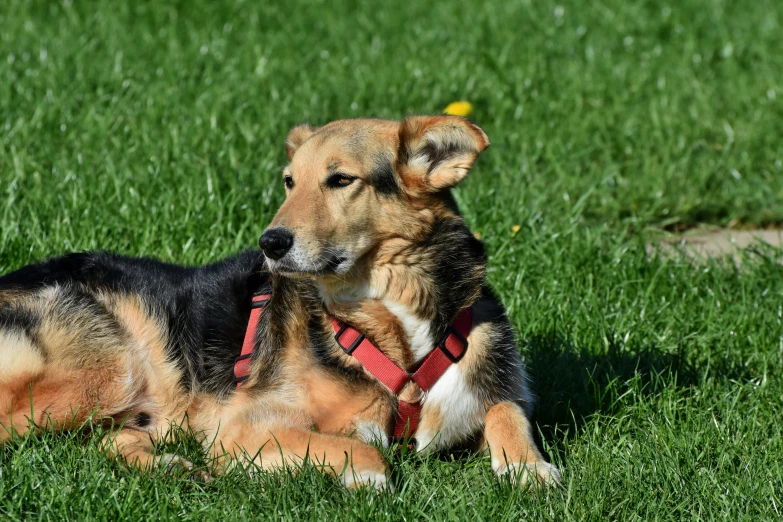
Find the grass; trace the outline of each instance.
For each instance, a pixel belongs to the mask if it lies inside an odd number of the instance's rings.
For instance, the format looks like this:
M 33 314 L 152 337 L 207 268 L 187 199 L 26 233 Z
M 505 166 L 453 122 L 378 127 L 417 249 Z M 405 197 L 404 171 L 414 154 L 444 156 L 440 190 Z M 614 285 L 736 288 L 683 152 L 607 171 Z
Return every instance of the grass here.
M 560 2 L 446 1 L 395 6 L 387 2 L 274 2 L 5 0 L 0 15 L 0 273 L 67 250 L 105 249 L 187 263 L 206 263 L 253 245 L 283 197 L 278 175 L 285 161 L 284 136 L 292 124 L 361 116 L 400 117 L 408 113 L 436 113 L 452 100 L 470 99 L 493 144 L 457 195 L 468 221 L 488 244 L 491 282 L 509 307 L 540 399 L 536 417 L 545 450 L 564 469 L 563 488 L 531 494 L 493 477 L 487 459 L 394 455 L 396 494 L 350 493 L 314 470 L 249 477 L 240 470 L 205 484 L 166 474 L 129 471 L 99 453 L 99 434 L 32 436 L 0 449 L 0 516 L 10 519 L 159 519 L 534 520 L 773 519 L 783 511 L 783 433 L 779 419 L 783 394 L 783 269 L 773 261 L 779 253 L 760 245 L 746 254 L 741 268 L 721 260 L 694 265 L 684 258 L 647 254 L 645 243 L 661 229 L 704 224 L 762 226 L 783 224 L 783 5 L 775 0 L 742 3 L 723 0 Z M 198 461 L 198 452 L 186 437 L 181 450 Z

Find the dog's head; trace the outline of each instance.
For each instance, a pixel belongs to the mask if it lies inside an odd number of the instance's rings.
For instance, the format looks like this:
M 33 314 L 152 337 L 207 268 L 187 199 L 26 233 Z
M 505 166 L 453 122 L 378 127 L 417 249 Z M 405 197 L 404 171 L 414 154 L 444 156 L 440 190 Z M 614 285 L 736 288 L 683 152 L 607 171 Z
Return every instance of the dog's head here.
M 371 252 L 375 251 L 385 242 L 398 240 L 411 241 L 424 236 L 435 215 L 457 212 L 447 191 L 464 180 L 478 155 L 490 144 L 486 135 L 478 126 L 462 118 L 450 116 L 407 117 L 403 122 L 367 119 L 339 120 L 319 128 L 301 125 L 289 131 L 286 146 L 290 162 L 282 172 L 287 198 L 259 240 L 271 271 L 293 276 L 322 277 L 345 277 Z

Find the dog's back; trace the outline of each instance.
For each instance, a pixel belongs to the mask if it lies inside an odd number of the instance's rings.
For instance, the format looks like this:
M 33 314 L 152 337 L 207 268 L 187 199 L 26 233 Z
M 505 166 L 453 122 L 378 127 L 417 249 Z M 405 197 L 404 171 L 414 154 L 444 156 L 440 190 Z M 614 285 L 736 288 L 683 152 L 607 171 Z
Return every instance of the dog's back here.
M 231 368 L 240 348 L 252 292 L 261 285 L 263 276 L 257 269 L 259 254 L 246 252 L 216 264 L 198 268 L 182 267 L 142 258 L 130 258 L 104 253 L 78 253 L 28 266 L 0 278 L 0 425 L 18 432 L 28 431 L 30 419 L 37 425 L 65 429 L 84 422 L 92 413 L 143 428 L 156 425 L 186 411 L 189 397 L 201 391 L 224 396 L 232 387 Z M 10 435 L 10 429 L 0 430 L 0 441 Z

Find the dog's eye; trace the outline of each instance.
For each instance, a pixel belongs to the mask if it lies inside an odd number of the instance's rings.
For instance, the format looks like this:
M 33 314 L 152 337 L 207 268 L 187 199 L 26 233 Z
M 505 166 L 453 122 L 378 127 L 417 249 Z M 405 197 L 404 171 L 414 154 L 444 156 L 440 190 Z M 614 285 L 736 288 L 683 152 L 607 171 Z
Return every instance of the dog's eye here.
M 339 173 L 335 173 L 330 175 L 327 179 L 327 185 L 331 188 L 340 188 L 345 187 L 353 183 L 356 178 L 345 174 Z
M 284 182 L 285 187 L 289 190 L 293 188 L 294 184 L 293 178 L 290 176 L 285 176 L 283 180 Z

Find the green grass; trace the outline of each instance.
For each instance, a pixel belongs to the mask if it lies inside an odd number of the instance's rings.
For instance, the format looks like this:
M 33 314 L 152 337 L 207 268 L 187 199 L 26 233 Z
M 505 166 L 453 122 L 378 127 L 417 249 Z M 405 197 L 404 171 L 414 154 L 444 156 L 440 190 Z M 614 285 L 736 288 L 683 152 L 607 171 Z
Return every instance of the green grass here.
M 284 136 L 292 124 L 361 116 L 391 117 L 440 111 L 451 100 L 470 99 L 493 144 L 457 195 L 469 223 L 488 243 L 491 281 L 510 309 L 539 399 L 536 417 L 546 451 L 563 470 L 563 488 L 531 494 L 494 478 L 486 458 L 393 456 L 396 494 L 350 493 L 309 467 L 294 477 L 284 473 L 251 477 L 237 470 L 206 485 L 179 477 L 130 471 L 100 454 L 97 435 L 40 435 L 0 448 L 0 517 L 11 519 L 259 519 L 518 520 L 774 519 L 783 513 L 783 325 L 783 269 L 773 261 L 781 252 L 759 246 L 746 254 L 741 268 L 718 260 L 694 266 L 685 259 L 646 254 L 645 242 L 662 227 L 685 227 L 700 223 L 760 226 L 783 223 L 783 5 L 778 1 L 737 2 L 720 0 L 561 2 L 508 1 L 368 2 L 48 1 L 4 0 L 0 14 L 0 273 L 67 250 L 105 249 L 187 263 L 205 263 L 253 245 L 283 197 L 278 173 L 285 162 Z M 192 440 L 181 451 L 200 460 Z

